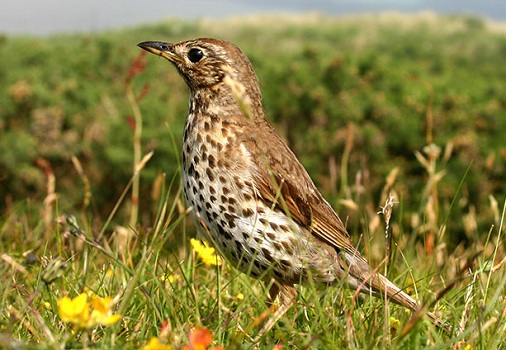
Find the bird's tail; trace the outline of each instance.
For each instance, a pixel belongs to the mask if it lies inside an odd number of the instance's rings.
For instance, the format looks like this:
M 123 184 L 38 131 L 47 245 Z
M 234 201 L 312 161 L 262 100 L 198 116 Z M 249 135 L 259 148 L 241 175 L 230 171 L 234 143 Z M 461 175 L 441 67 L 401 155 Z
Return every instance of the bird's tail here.
M 442 329 L 449 334 L 452 332 L 452 328 L 450 324 L 444 321 L 431 312 L 422 310 L 422 305 L 383 275 L 374 271 L 364 262 L 352 259 L 355 263 L 348 266 L 348 272 L 357 285 L 354 285 L 355 289 L 359 289 L 363 293 L 368 294 L 372 293 L 376 297 L 382 298 L 386 295 L 389 300 L 399 305 L 406 307 L 413 311 L 422 313 L 426 315 L 436 327 Z
M 370 286 L 374 293 L 383 296 L 386 294 L 390 300 L 397 304 L 408 308 L 416 312 L 420 312 L 426 315 L 436 327 L 443 329 L 447 333 L 451 333 L 452 329 L 451 325 L 447 322 L 444 321 L 433 313 L 433 312 L 421 310 L 422 306 L 412 297 L 398 287 L 386 277 L 378 273 L 370 279 L 372 280 L 376 280 L 376 283 L 371 283 Z

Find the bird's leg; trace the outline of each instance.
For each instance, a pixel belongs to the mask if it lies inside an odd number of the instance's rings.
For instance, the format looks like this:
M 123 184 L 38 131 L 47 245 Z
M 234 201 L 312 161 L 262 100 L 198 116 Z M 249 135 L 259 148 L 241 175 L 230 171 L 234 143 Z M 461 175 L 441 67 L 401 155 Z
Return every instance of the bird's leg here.
M 269 297 L 267 303 L 272 305 L 276 296 L 279 296 L 279 306 L 269 318 L 253 340 L 254 343 L 257 343 L 276 323 L 291 307 L 295 300 L 297 295 L 297 291 L 293 284 L 279 284 L 278 282 L 274 282 L 271 287 L 269 291 Z

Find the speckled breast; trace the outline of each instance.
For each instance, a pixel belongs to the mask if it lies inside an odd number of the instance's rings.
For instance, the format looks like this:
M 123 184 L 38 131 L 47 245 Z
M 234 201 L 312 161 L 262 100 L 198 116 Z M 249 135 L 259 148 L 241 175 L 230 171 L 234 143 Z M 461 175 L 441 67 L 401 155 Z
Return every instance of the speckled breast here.
M 187 205 L 192 207 L 191 216 L 203 235 L 230 263 L 241 271 L 257 278 L 267 279 L 272 277 L 297 283 L 306 278 L 306 272 L 311 270 L 314 278 L 314 274 L 320 275 L 325 282 L 330 282 L 335 279 L 330 260 L 321 264 L 314 260 L 318 250 L 310 234 L 302 230 L 283 212 L 262 201 L 255 188 L 251 173 L 251 155 L 239 142 L 234 132 L 240 132 L 235 125 L 229 125 L 213 115 L 199 116 L 198 120 L 190 113 L 185 129 L 183 151 L 183 181 L 184 193 Z

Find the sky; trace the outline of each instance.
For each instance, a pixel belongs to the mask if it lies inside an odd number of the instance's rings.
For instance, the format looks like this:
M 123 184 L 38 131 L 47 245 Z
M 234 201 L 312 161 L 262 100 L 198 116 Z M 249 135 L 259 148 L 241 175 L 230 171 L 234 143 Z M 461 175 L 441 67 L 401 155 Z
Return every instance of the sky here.
M 162 21 L 169 18 L 189 19 L 204 18 L 224 18 L 232 16 L 258 14 L 319 12 L 331 15 L 342 16 L 352 14 L 396 11 L 410 13 L 424 11 L 431 11 L 442 14 L 469 14 L 506 22 L 506 0 L 276 0 L 146 0 L 142 1 L 132 0 L 2 0 L 0 6 L 0 34 L 21 34 L 46 35 L 54 33 L 89 32 Z

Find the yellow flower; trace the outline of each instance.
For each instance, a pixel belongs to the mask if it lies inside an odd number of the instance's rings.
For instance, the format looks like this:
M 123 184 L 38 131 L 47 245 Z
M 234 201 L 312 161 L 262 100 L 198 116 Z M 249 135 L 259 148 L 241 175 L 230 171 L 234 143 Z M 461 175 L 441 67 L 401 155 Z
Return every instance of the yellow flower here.
M 215 254 L 215 249 L 204 242 L 204 244 L 200 241 L 195 239 L 191 239 L 190 242 L 193 248 L 202 261 L 207 265 L 215 265 L 219 266 L 221 265 L 221 261 L 219 257 Z
M 390 317 L 389 321 L 390 327 L 391 328 L 395 329 L 399 329 L 400 327 L 400 321 L 397 319 L 393 317 Z
M 69 322 L 75 324 L 77 327 L 82 328 L 86 327 L 90 320 L 90 313 L 89 306 L 87 302 L 88 297 L 86 293 L 82 293 L 74 299 L 72 299 L 67 296 L 61 298 L 58 302 L 58 311 L 61 319 L 65 322 Z
M 171 284 L 181 280 L 181 276 L 179 274 L 175 273 L 168 275 L 165 274 L 160 276 L 159 279 L 161 282 L 165 282 L 167 281 Z
M 171 283 L 173 283 L 181 280 L 181 276 L 177 274 L 172 274 L 168 276 L 168 281 Z
M 91 321 L 92 325 L 99 324 L 104 326 L 113 324 L 120 320 L 122 316 L 118 314 L 112 314 L 111 308 L 114 304 L 113 298 L 109 297 L 102 298 L 95 295 L 91 295 L 92 302 L 91 304 L 92 308 L 91 317 Z
M 410 277 L 408 277 L 405 283 L 405 292 L 415 299 L 417 299 L 418 295 L 417 294 L 417 285 L 415 281 Z
M 390 331 L 390 335 L 394 338 L 397 333 L 397 332 L 401 325 L 399 320 L 393 317 L 390 317 L 389 319 Z
M 244 299 L 244 294 L 240 292 L 239 292 L 236 297 L 237 299 L 242 300 Z
M 172 346 L 171 345 L 163 344 L 158 340 L 160 339 L 156 337 L 152 337 L 148 343 L 140 349 L 143 350 L 172 350 Z
M 118 314 L 112 314 L 111 308 L 114 303 L 113 299 L 109 297 L 101 298 L 95 295 L 91 294 L 91 303 L 88 302 L 88 293 L 82 293 L 74 299 L 65 296 L 58 301 L 58 311 L 62 321 L 72 323 L 78 328 L 89 328 L 97 324 L 103 325 L 104 326 L 113 324 L 120 320 L 122 316 Z
M 108 278 L 113 278 L 114 276 L 114 272 L 113 270 L 109 268 L 106 272 L 105 275 Z

